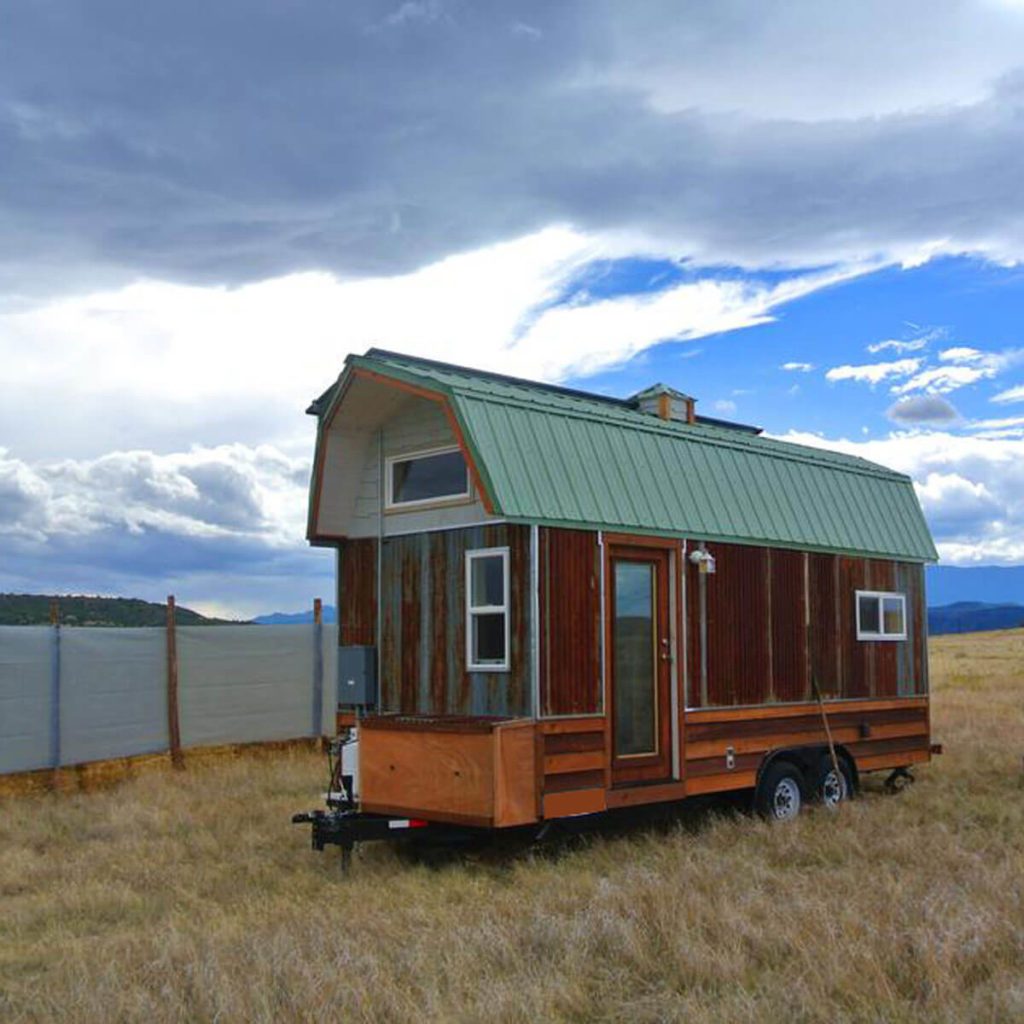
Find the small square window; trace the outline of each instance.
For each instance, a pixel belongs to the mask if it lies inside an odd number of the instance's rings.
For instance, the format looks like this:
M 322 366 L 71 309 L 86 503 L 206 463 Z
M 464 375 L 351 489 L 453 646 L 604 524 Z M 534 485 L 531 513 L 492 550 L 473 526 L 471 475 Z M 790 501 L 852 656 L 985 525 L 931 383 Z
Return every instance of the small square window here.
M 857 639 L 862 640 L 906 640 L 906 606 L 905 595 L 899 593 L 856 591 L 856 615 Z

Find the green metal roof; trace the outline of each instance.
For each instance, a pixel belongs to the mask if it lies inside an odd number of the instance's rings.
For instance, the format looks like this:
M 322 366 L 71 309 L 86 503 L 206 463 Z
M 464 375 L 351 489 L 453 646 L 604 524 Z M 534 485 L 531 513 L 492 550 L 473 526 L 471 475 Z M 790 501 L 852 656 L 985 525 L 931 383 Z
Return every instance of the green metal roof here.
M 763 437 L 750 429 L 705 421 L 692 424 L 663 420 L 632 408 L 628 402 L 373 350 L 363 357 L 349 357 L 349 364 L 443 393 L 449 400 L 498 514 L 513 521 L 677 535 L 713 540 L 814 549 L 931 562 L 938 557 L 910 478 L 860 458 Z M 330 392 L 322 397 L 320 411 L 334 399 Z

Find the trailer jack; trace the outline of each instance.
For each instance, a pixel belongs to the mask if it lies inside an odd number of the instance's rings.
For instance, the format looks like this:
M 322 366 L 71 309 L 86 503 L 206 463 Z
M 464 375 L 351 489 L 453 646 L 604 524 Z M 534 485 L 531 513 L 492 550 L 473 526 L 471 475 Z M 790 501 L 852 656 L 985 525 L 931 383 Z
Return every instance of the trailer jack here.
M 907 788 L 916 781 L 914 776 L 908 768 L 904 767 L 898 767 L 891 772 L 884 784 L 886 791 L 891 794 L 895 794 Z

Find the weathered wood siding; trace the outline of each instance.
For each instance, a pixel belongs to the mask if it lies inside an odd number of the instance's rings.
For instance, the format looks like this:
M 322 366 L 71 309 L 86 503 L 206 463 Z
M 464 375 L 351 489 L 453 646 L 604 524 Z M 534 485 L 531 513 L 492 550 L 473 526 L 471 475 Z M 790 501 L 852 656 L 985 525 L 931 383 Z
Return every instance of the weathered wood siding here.
M 530 714 L 529 527 L 500 524 L 385 538 L 382 551 L 382 633 L 379 654 L 381 665 L 381 710 L 408 714 L 521 715 Z M 510 548 L 510 670 L 505 672 L 467 672 L 466 665 L 465 553 L 472 549 L 505 546 Z
M 539 532 L 540 618 L 542 625 L 540 638 L 541 704 L 544 715 L 568 715 L 594 713 L 601 710 L 600 615 L 600 551 L 595 532 L 542 528 Z
M 881 698 L 927 693 L 927 676 L 924 656 L 925 616 L 923 567 L 917 564 L 717 543 L 707 545 L 716 560 L 716 573 L 702 578 L 696 566 L 687 563 L 687 639 L 688 703 L 690 707 L 752 705 L 809 700 L 813 697 L 812 675 L 826 697 Z M 908 638 L 904 641 L 863 641 L 856 638 L 855 595 L 857 590 L 895 591 L 906 594 Z M 705 653 L 707 668 L 706 701 L 702 692 L 701 586 L 705 588 L 707 649 Z
M 379 437 L 375 431 L 366 444 L 361 466 L 347 468 L 357 492 L 353 517 L 347 528 L 350 536 L 377 536 L 379 529 L 378 521 L 384 485 L 381 477 L 382 459 L 429 449 L 457 445 L 457 440 L 439 403 L 410 396 L 395 415 L 382 425 Z M 478 496 L 470 500 L 431 508 L 385 511 L 384 516 L 384 535 L 414 532 L 485 521 L 489 517 Z
M 339 645 L 374 645 L 376 638 L 376 613 L 377 609 L 376 578 L 377 572 L 376 541 L 372 539 L 356 539 L 339 542 L 338 589 L 336 605 L 338 611 Z

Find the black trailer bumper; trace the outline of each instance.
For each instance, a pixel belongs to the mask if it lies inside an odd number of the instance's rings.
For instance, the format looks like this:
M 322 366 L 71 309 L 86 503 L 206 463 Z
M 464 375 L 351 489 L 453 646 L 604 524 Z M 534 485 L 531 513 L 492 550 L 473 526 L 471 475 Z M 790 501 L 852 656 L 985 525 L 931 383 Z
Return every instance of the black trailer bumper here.
M 293 815 L 292 824 L 310 824 L 312 848 L 321 852 L 327 845 L 336 845 L 349 848 L 357 842 L 376 840 L 396 839 L 407 833 L 409 829 L 426 827 L 426 822 L 410 819 L 396 819 L 384 816 L 365 814 L 350 810 L 313 811 Z
M 350 808 L 329 810 L 318 810 L 294 814 L 292 824 L 311 824 L 311 847 L 321 852 L 327 845 L 336 845 L 349 852 L 356 843 L 371 841 L 398 841 L 413 838 L 446 842 L 469 837 L 473 831 L 466 828 L 412 818 L 401 818 L 360 812 Z

